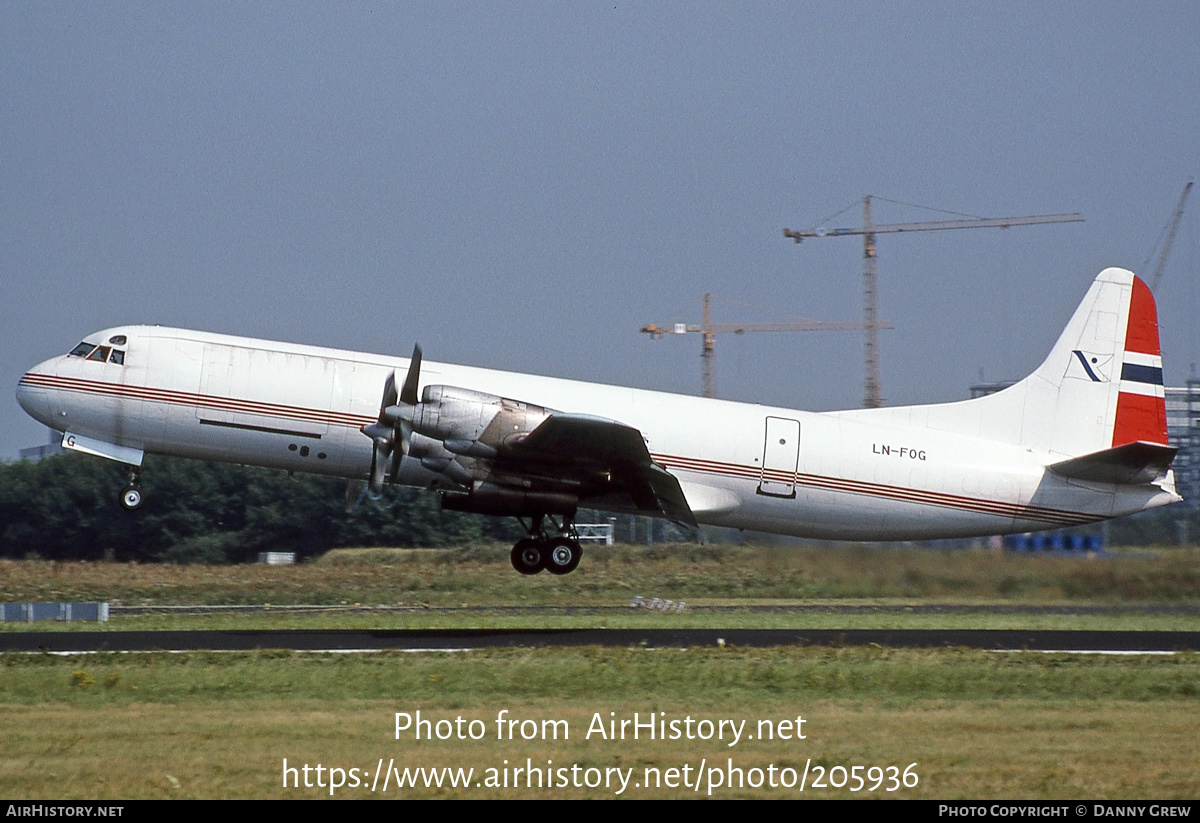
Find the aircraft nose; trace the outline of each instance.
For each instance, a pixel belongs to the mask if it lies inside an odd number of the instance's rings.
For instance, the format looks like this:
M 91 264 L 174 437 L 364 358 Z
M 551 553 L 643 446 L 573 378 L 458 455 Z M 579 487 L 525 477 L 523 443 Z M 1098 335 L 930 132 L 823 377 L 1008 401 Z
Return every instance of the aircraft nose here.
M 16 392 L 17 401 L 29 415 L 40 422 L 50 426 L 52 417 L 50 406 L 50 381 L 54 376 L 54 359 L 39 364 L 26 372 L 19 381 Z

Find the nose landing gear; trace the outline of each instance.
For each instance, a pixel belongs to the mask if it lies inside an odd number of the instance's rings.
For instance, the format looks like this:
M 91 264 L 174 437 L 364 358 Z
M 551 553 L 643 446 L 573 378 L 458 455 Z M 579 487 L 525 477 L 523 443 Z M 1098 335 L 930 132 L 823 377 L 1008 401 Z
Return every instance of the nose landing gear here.
M 511 561 L 515 570 L 524 575 L 535 575 L 544 569 L 554 575 L 564 575 L 570 573 L 578 566 L 583 554 L 571 517 L 564 517 L 553 533 L 548 533 L 544 526 L 545 517 L 539 515 L 526 529 L 530 536 L 518 541 L 514 546 L 511 553 Z
M 122 505 L 126 510 L 133 511 L 137 510 L 143 504 L 143 494 L 140 488 L 139 481 L 140 472 L 138 467 L 134 466 L 130 468 L 128 484 L 124 487 L 121 493 L 120 500 Z

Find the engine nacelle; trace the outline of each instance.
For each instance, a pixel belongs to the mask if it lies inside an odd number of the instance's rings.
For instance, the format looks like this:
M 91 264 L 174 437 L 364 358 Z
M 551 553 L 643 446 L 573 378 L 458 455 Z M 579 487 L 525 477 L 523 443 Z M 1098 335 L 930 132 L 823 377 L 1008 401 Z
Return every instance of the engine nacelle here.
M 459 455 L 481 458 L 494 457 L 503 447 L 517 443 L 554 412 L 542 407 L 468 389 L 443 385 L 426 386 L 413 416 L 413 431 L 442 442 L 448 451 Z
M 473 483 L 488 477 L 491 468 L 487 462 L 499 456 L 504 449 L 518 443 L 552 414 L 553 410 L 470 389 L 444 385 L 432 385 L 425 388 L 420 402 L 414 405 L 396 403 L 385 406 L 381 413 L 381 423 L 362 429 L 367 433 L 382 439 L 397 431 L 407 445 L 404 451 L 408 459 L 402 460 L 396 476 L 412 474 L 435 477 L 434 481 L 422 484 L 434 488 L 471 489 Z M 405 436 L 406 421 L 412 426 Z M 562 500 L 553 504 L 561 508 Z M 385 419 L 391 428 L 383 427 Z

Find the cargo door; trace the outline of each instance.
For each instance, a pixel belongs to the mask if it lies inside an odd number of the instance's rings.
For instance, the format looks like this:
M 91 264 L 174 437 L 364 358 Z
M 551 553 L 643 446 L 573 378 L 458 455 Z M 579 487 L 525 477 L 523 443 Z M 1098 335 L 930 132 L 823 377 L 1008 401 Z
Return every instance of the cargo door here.
M 763 495 L 788 498 L 794 498 L 800 445 L 800 422 L 789 418 L 767 417 L 765 421 L 765 438 L 759 487 L 756 492 Z

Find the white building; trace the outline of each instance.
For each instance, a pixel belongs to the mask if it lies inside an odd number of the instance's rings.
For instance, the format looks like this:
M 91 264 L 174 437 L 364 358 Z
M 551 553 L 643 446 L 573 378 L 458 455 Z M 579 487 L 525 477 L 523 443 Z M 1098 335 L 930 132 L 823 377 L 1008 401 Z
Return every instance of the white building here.
M 1165 387 L 1165 394 L 1169 442 L 1179 450 L 1172 464 L 1177 491 L 1183 498 L 1188 507 L 1200 507 L 1200 379 L 1189 379 L 1184 387 Z
M 49 438 L 47 443 L 43 445 L 21 449 L 19 451 L 19 459 L 36 462 L 64 451 L 61 444 L 62 434 L 49 428 Z

